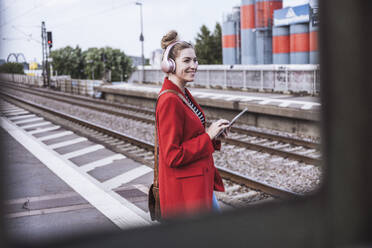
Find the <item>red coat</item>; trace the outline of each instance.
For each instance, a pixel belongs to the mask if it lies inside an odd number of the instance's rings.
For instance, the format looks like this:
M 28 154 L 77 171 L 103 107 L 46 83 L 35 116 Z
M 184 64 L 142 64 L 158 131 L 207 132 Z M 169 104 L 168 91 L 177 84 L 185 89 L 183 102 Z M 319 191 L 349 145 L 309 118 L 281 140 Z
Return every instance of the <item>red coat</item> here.
M 193 213 L 197 211 L 211 209 L 212 205 L 212 198 L 213 190 L 224 191 L 223 182 L 216 168 L 215 168 L 212 154 L 216 149 L 219 150 L 221 145 L 220 141 L 211 140 L 200 120 L 192 110 L 175 94 L 169 92 L 164 94 L 159 98 L 156 110 L 156 116 L 158 132 L 159 152 L 159 189 L 161 212 L 163 218 L 168 218 L 179 214 L 183 215 Z M 184 95 L 182 91 L 174 84 L 169 79 L 165 78 L 163 86 L 160 92 L 166 89 L 171 89 L 179 92 Z M 187 89 L 186 90 L 193 103 L 201 110 L 200 106 L 196 103 Z

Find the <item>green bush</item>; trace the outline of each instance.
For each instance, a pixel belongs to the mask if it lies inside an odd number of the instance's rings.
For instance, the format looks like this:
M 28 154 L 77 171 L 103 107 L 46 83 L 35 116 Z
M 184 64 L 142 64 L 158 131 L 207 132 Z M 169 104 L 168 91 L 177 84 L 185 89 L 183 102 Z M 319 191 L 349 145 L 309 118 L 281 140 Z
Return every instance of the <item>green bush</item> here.
M 1 65 L 0 66 L 0 73 L 4 73 L 21 74 L 25 74 L 23 68 L 23 64 L 11 62 L 7 63 L 5 63 Z

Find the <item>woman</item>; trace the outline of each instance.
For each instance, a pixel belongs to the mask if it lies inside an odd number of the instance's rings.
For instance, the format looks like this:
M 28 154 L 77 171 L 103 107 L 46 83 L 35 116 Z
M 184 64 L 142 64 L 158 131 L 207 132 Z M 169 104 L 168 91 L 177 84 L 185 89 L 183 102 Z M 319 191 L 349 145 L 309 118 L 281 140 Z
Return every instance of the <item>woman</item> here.
M 185 86 L 194 79 L 198 64 L 193 46 L 186 42 L 178 40 L 176 31 L 171 31 L 162 38 L 161 45 L 165 51 L 162 63 L 162 68 L 167 74 L 160 92 L 156 109 L 156 120 L 159 148 L 159 189 L 161 214 L 164 219 L 179 215 L 186 215 L 202 211 L 207 211 L 212 209 L 213 190 L 224 191 L 222 179 L 214 165 L 212 153 L 220 149 L 221 143 L 216 136 L 220 130 L 228 126 L 228 121 L 222 119 L 213 123 L 209 128 L 205 129 L 205 116 L 202 110 Z

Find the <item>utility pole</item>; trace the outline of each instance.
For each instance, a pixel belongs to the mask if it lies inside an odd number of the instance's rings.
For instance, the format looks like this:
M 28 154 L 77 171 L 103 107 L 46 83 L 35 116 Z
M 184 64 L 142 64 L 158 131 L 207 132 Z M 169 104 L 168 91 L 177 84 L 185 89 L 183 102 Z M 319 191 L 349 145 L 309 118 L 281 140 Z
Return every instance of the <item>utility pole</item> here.
M 42 49 L 42 67 L 43 85 L 44 87 L 48 87 L 49 85 L 49 80 L 48 65 L 48 49 L 47 38 L 47 34 L 45 26 L 45 22 L 43 20 L 41 27 L 41 31 Z
M 145 81 L 145 77 L 144 64 L 145 66 L 144 57 L 144 43 L 143 26 L 143 22 L 142 7 L 142 3 L 138 2 L 135 3 L 140 6 L 141 29 L 141 32 L 139 40 L 141 41 L 141 52 L 142 68 L 142 83 L 146 82 Z
M 50 83 L 50 77 L 54 76 L 53 75 L 52 60 L 52 59 L 53 58 L 49 57 L 49 56 L 51 53 L 51 49 L 53 45 L 52 37 L 52 33 L 53 32 L 49 31 L 47 33 L 47 43 L 49 50 L 48 57 L 48 62 L 50 62 L 50 71 L 48 79 Z

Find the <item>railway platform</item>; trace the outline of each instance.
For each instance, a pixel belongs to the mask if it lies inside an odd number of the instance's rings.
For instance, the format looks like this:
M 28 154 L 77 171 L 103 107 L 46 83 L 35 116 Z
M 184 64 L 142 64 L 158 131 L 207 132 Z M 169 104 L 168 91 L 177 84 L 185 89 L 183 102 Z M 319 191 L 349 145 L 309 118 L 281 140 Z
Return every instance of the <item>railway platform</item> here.
M 248 113 L 239 120 L 245 124 L 259 127 L 272 129 L 287 132 L 294 132 L 310 136 L 319 136 L 319 132 L 318 124 L 320 120 L 320 112 L 321 104 L 318 96 L 306 96 L 272 93 L 239 91 L 226 89 L 202 88 L 188 87 L 197 102 L 202 106 L 204 111 L 209 119 L 216 119 L 223 118 L 230 119 L 244 108 L 248 108 Z M 132 104 L 153 109 L 156 101 L 157 95 L 161 88 L 161 85 L 132 83 L 125 83 L 114 85 L 103 85 L 95 88 L 95 90 L 102 93 L 104 98 L 109 101 Z
M 2 153 L 7 176 L 5 183 L 6 187 L 5 216 L 9 239 L 26 242 L 34 242 L 61 239 L 65 237 L 88 233 L 104 231 L 112 231 L 151 224 L 147 207 L 147 188 L 152 180 L 152 169 L 125 157 L 121 154 L 117 154 L 78 135 L 20 108 L 2 102 L 1 107 L 0 126 L 0 135 L 4 149 Z
M 148 166 L 135 161 L 77 133 L 68 128 L 55 123 L 39 115 L 5 101 L 0 101 L 0 137 L 4 146 L 3 155 L 4 168 L 6 175 L 6 190 L 5 213 L 6 225 L 10 239 L 19 242 L 33 243 L 59 239 L 87 233 L 105 232 L 151 225 L 157 223 L 150 220 L 147 203 L 147 195 L 149 187 L 153 180 L 153 169 Z M 230 209 L 230 206 L 220 202 L 222 210 Z
M 315 111 L 320 109 L 319 97 L 306 95 L 307 96 L 285 94 L 257 92 L 241 91 L 225 89 L 201 88 L 187 87 L 196 99 L 200 99 L 204 104 L 207 100 L 214 101 L 218 101 L 221 108 L 232 108 L 230 103 L 234 103 L 236 108 L 237 102 L 239 105 L 250 104 L 255 104 L 263 106 L 268 106 L 292 109 L 300 109 L 304 111 Z M 156 97 L 156 94 L 161 90 L 161 85 L 132 83 L 122 83 L 124 84 L 110 85 L 105 85 L 96 87 L 97 90 L 106 93 L 115 94 L 128 94 L 141 96 L 149 98 Z

